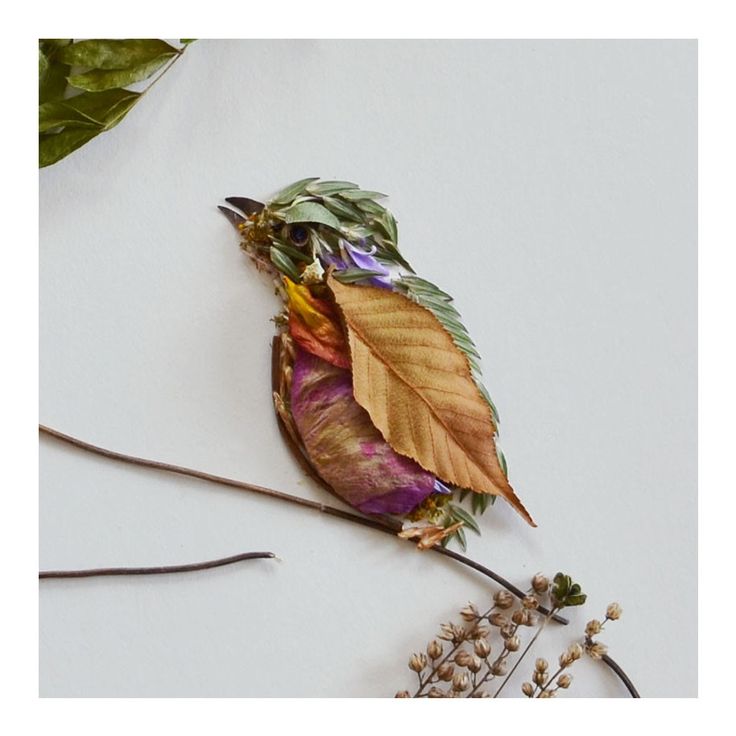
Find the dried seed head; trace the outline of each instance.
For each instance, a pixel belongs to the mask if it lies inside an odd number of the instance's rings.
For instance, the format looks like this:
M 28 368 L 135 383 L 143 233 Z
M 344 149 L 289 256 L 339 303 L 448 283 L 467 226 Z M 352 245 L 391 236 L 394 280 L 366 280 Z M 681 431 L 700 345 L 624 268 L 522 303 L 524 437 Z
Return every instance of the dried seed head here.
M 484 659 L 488 657 L 490 653 L 491 649 L 490 645 L 486 639 L 477 639 L 474 644 L 474 650 L 476 655 L 481 658 Z
M 440 627 L 440 633 L 437 638 L 448 641 L 452 641 L 454 635 L 453 628 L 451 624 L 443 623 Z
M 500 676 L 505 675 L 507 671 L 507 667 L 505 661 L 498 661 L 494 662 L 491 668 L 492 675 Z
M 444 692 L 440 689 L 436 687 L 432 687 L 428 692 L 428 698 L 441 698 L 446 697 Z
M 494 612 L 489 616 L 489 620 L 492 625 L 498 627 L 502 627 L 508 624 L 508 619 L 505 614 L 498 612 Z
M 516 634 L 505 641 L 505 646 L 509 651 L 514 652 L 520 648 L 521 642 L 520 638 Z
M 478 640 L 483 638 L 487 638 L 490 632 L 490 628 L 483 626 L 477 626 L 471 631 L 469 635 L 469 639 Z
M 553 697 L 553 693 L 550 691 L 546 690 L 542 692 L 541 692 L 539 696 L 537 697 L 542 698 L 549 698 Z
M 545 576 L 538 572 L 532 579 L 532 587 L 536 593 L 545 593 L 549 588 L 549 579 Z
M 514 599 L 513 595 L 507 591 L 503 590 L 498 590 L 494 595 L 494 602 L 496 606 L 500 609 L 508 609 L 513 605 Z
M 468 667 L 472 659 L 472 655 L 466 650 L 461 650 L 455 656 L 454 660 L 457 665 L 461 667 Z
M 611 620 L 617 620 L 621 617 L 622 613 L 622 608 L 618 603 L 614 602 L 607 607 L 606 613 L 606 617 Z
M 482 667 L 482 663 L 480 658 L 474 655 L 468 665 L 468 670 L 473 673 L 478 673 Z
M 526 609 L 518 609 L 513 612 L 511 619 L 516 625 L 523 625 L 526 618 Z
M 467 606 L 460 611 L 460 615 L 465 621 L 470 622 L 476 621 L 480 616 L 479 612 L 475 605 L 470 602 Z
M 602 625 L 600 621 L 595 619 L 590 621 L 586 624 L 585 631 L 586 637 L 591 638 L 596 635 L 599 634 L 602 629 Z
M 569 673 L 562 673 L 557 679 L 557 686 L 563 689 L 569 688 L 573 678 Z
M 438 667 L 437 671 L 437 675 L 440 680 L 447 682 L 451 680 L 454 674 L 454 668 L 448 661 Z
M 434 639 L 427 647 L 427 655 L 433 660 L 438 659 L 442 654 L 443 648 L 440 642 Z
M 489 692 L 485 691 L 486 690 L 479 689 L 474 692 L 471 697 L 476 698 L 484 698 L 491 697 Z
M 591 642 L 588 644 L 586 644 L 586 651 L 593 659 L 598 660 L 602 658 L 607 652 L 607 646 L 599 642 Z
M 516 631 L 516 626 L 509 624 L 501 628 L 499 632 L 503 639 L 507 639 L 514 635 Z
M 536 597 L 531 595 L 526 595 L 522 600 L 522 606 L 526 609 L 531 610 L 535 610 L 539 606 L 539 602 Z
M 423 671 L 427 665 L 427 658 L 425 654 L 421 653 L 419 654 L 415 654 L 410 658 L 408 666 L 412 670 L 418 673 Z
M 405 690 L 404 691 L 400 691 L 395 694 L 395 698 L 410 698 L 411 696 L 409 692 Z
M 548 670 L 548 663 L 546 659 L 542 658 L 537 658 L 535 664 L 535 671 L 544 672 Z
M 548 679 L 548 672 L 535 671 L 532 676 L 533 682 L 541 687 L 545 685 Z
M 457 692 L 461 692 L 467 689 L 469 685 L 469 679 L 467 675 L 463 673 L 456 673 L 452 680 L 452 689 Z
M 578 642 L 571 644 L 568 650 L 573 661 L 577 660 L 581 658 L 583 654 L 583 650 L 581 645 Z
M 537 623 L 537 616 L 534 612 L 530 610 L 526 610 L 525 613 L 524 625 L 530 627 L 534 627 Z
M 523 694 L 527 697 L 532 697 L 535 687 L 529 682 L 524 682 L 521 687 Z

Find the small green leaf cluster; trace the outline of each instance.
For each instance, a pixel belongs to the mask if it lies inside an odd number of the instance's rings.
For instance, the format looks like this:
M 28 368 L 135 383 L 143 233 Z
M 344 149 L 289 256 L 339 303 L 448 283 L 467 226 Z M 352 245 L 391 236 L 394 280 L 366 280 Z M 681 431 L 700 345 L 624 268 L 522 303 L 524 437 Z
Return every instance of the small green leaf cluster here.
M 583 605 L 586 601 L 587 595 L 582 592 L 581 587 L 578 583 L 574 583 L 569 575 L 558 572 L 553 579 L 553 584 L 551 590 L 551 598 L 557 608 Z
M 172 63 L 184 51 L 158 39 L 135 39 L 119 40 L 93 39 L 74 42 L 70 39 L 41 39 L 39 43 L 39 166 L 44 167 L 57 162 L 102 133 L 110 130 L 122 120 L 147 90 L 141 93 L 124 88 L 129 85 L 146 80 L 167 63 Z
M 355 244 L 374 249 L 376 257 L 380 262 L 411 268 L 397 249 L 398 231 L 395 217 L 376 200 L 386 196 L 379 192 L 362 190 L 357 184 L 345 181 L 332 181 L 309 177 L 291 184 L 278 192 L 270 199 L 261 217 L 269 223 L 272 232 L 279 233 L 279 225 L 305 225 L 309 231 L 310 250 L 312 254 L 340 254 L 339 241 L 343 239 Z M 278 270 L 298 282 L 297 258 L 284 238 L 274 234 L 272 247 L 279 251 L 276 257 L 271 253 L 271 261 Z M 342 271 L 338 278 L 344 283 L 354 283 L 380 274 L 365 269 L 351 268 Z

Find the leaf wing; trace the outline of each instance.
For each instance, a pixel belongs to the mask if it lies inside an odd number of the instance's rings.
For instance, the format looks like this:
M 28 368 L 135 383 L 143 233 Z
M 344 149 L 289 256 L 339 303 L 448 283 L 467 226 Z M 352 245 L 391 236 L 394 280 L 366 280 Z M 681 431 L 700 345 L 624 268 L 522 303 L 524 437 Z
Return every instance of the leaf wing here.
M 399 293 L 374 287 L 343 285 L 330 275 L 328 282 L 347 325 L 353 374 L 354 398 L 370 415 L 373 422 L 396 452 L 410 457 L 444 481 L 479 492 L 503 496 L 533 527 L 534 522 L 509 483 L 498 460 L 495 443 L 495 426 L 490 409 L 473 379 L 468 359 L 432 312 Z

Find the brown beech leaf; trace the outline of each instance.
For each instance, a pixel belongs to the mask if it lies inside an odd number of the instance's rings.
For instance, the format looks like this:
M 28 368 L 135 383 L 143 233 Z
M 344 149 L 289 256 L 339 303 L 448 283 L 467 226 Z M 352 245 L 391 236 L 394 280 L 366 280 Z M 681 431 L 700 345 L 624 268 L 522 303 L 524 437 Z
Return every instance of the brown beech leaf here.
M 352 364 L 354 396 L 395 451 L 410 457 L 442 480 L 478 492 L 499 495 L 508 501 L 531 526 L 536 525 L 510 485 L 498 461 L 494 439 L 496 429 L 489 407 L 472 378 L 469 362 L 436 317 L 428 310 L 399 293 L 380 288 L 342 284 L 330 275 L 328 282 L 346 323 Z

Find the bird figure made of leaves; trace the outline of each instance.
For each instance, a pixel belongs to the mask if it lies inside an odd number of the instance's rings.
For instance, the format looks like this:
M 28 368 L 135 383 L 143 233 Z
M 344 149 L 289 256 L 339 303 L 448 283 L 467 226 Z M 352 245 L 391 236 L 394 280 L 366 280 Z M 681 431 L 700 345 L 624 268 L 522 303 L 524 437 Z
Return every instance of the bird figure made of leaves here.
M 259 269 L 273 277 L 284 307 L 275 320 L 279 330 L 273 342 L 273 398 L 281 428 L 305 470 L 330 491 L 366 515 L 400 518 L 404 524 L 400 535 L 418 539 L 420 548 L 455 539 L 465 548 L 465 528 L 480 532 L 476 519 L 500 495 L 531 525 L 536 525 L 507 480 L 507 464 L 496 442 L 498 414 L 480 378 L 479 355 L 447 293 L 417 275 L 398 250 L 396 218 L 378 201 L 386 196 L 348 182 L 307 178 L 286 187 L 265 203 L 242 197 L 226 198 L 231 207 L 219 207 L 240 234 L 242 247 Z

